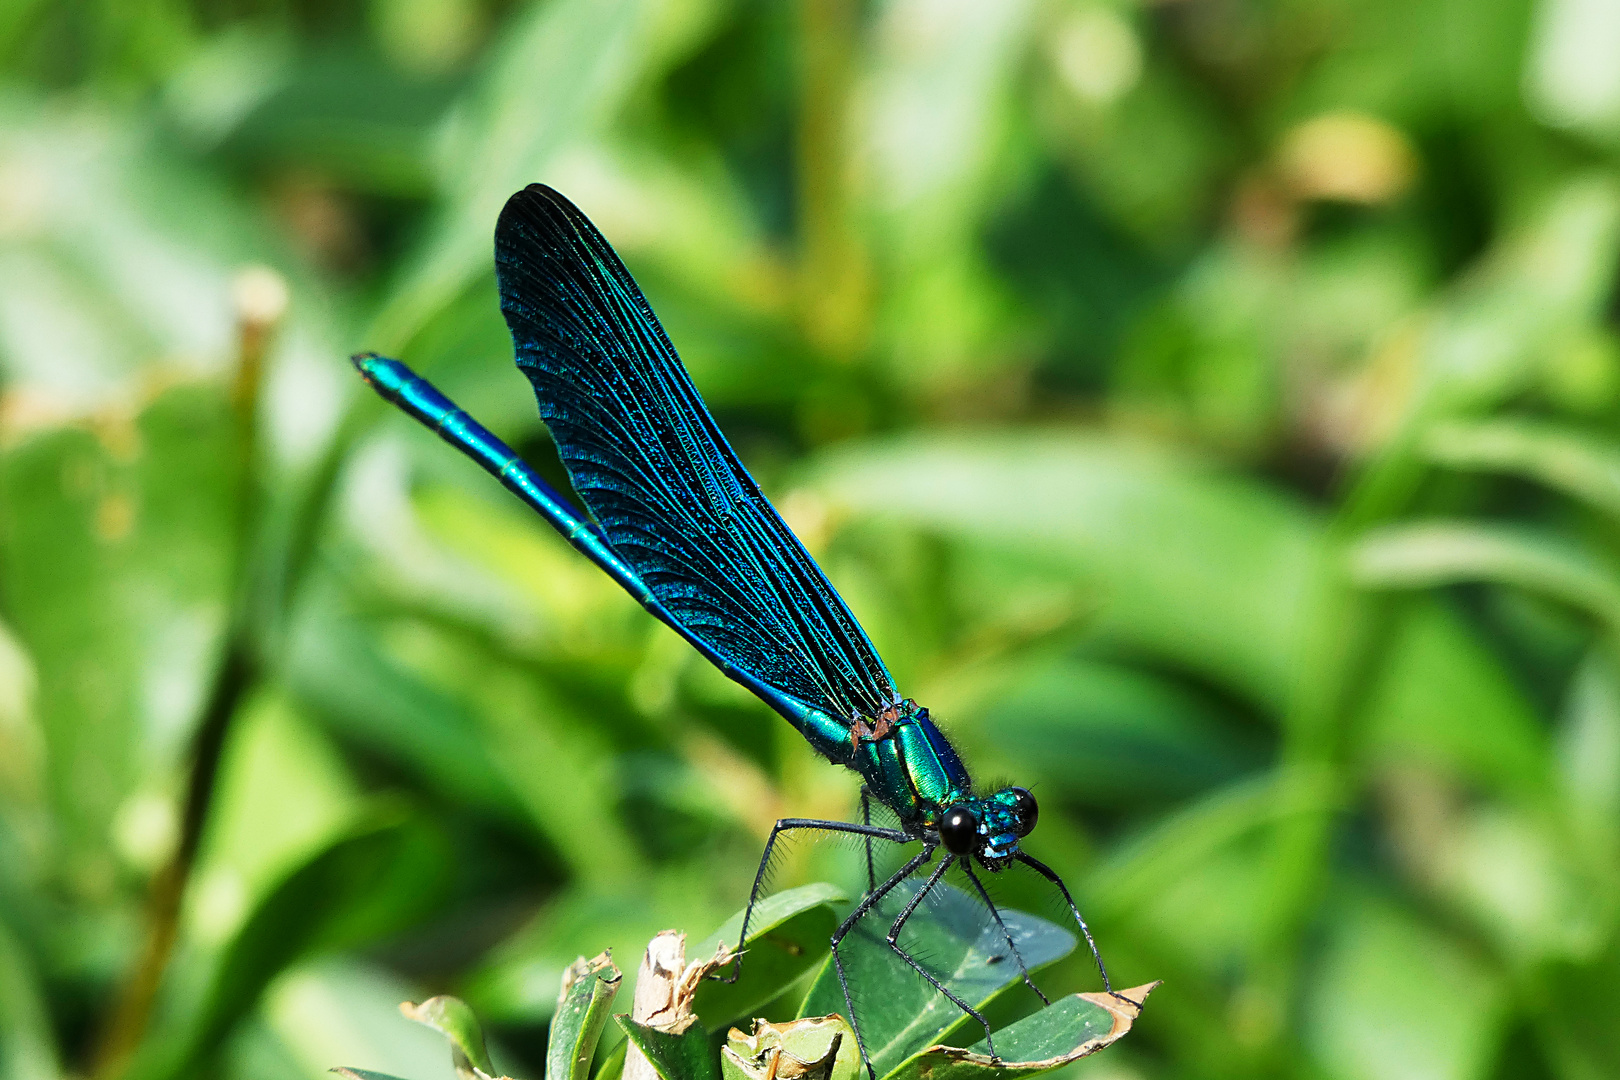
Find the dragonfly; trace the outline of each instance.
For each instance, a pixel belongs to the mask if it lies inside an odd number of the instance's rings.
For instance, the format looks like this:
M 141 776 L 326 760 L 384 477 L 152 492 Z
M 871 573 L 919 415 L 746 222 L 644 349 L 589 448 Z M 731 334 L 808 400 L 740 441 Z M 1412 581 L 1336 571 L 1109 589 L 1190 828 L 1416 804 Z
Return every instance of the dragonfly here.
M 861 822 L 786 817 L 774 823 L 755 876 L 728 981 L 740 975 L 742 946 L 777 843 L 785 834 L 812 831 L 853 834 L 866 844 L 868 890 L 831 936 L 831 953 L 862 1057 L 875 1080 L 839 947 L 855 926 L 898 886 L 942 854 L 885 935 L 889 948 L 946 998 L 984 1027 L 987 1049 L 995 1056 L 990 1026 L 981 1013 L 932 974 L 900 944 L 900 933 L 923 899 L 956 865 L 987 906 L 1027 984 L 1045 1002 L 977 870 L 995 874 L 1021 863 L 1057 887 L 1089 947 L 1107 993 L 1114 993 L 1090 930 L 1060 875 L 1021 848 L 1039 818 L 1037 801 L 1025 787 L 977 791 L 957 751 L 921 705 L 903 696 L 854 615 L 748 473 L 709 412 L 651 307 L 612 247 L 579 209 L 547 185 L 533 184 L 508 199 L 495 231 L 495 267 L 501 307 L 513 339 L 517 365 L 532 383 L 540 413 L 584 512 L 491 433 L 403 362 L 367 352 L 351 358 L 362 377 L 379 394 L 479 464 L 707 660 L 786 719 L 822 757 L 861 776 Z M 891 875 L 877 881 L 873 842 L 921 847 Z M 887 807 L 899 827 L 872 824 L 872 803 Z

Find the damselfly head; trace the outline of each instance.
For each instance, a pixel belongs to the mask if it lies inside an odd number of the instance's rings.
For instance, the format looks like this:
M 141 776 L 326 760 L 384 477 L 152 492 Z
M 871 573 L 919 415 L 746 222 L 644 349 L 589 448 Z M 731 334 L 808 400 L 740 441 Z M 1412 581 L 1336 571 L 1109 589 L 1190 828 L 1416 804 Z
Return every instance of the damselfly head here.
M 986 796 L 966 800 L 948 807 L 940 816 L 938 829 L 941 842 L 947 850 L 958 856 L 975 856 L 984 867 L 993 871 L 1004 869 L 1018 853 L 1020 840 L 1032 831 L 1038 818 L 1038 807 L 1034 796 L 1023 787 L 1009 786 Z

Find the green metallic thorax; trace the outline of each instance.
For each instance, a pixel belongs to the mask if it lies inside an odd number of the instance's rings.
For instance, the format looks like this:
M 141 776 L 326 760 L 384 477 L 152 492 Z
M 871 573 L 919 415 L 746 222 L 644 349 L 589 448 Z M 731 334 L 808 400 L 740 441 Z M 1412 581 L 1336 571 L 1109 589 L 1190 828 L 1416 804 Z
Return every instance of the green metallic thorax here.
M 928 711 L 908 699 L 892 707 L 874 720 L 863 719 L 846 738 L 846 764 L 861 774 L 871 795 L 894 811 L 904 826 L 924 825 L 934 827 L 942 810 L 971 796 L 971 782 L 958 754 L 929 718 Z

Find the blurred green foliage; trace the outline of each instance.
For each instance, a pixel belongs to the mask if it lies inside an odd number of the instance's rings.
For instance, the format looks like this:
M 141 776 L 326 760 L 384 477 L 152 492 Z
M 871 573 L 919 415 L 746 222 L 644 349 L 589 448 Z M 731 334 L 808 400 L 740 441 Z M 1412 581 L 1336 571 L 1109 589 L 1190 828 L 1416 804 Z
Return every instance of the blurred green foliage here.
M 1399 1080 L 1592 1079 L 1620 1074 L 1620 358 L 1614 292 L 1620 237 L 1620 19 L 1600 0 L 873 0 L 337 0 L 331 3 L 16 0 L 0 18 L 0 1077 L 315 1077 L 336 1061 L 412 1077 L 443 1052 L 393 1006 L 448 989 L 491 1021 L 496 1065 L 537 1076 L 564 966 L 611 943 L 626 960 L 659 928 L 716 926 L 745 896 L 763 835 L 778 814 L 849 816 L 855 789 L 465 462 L 369 398 L 342 358 L 359 347 L 398 352 L 538 463 L 557 468 L 496 310 L 489 236 L 502 199 L 538 179 L 573 197 L 627 258 L 732 441 L 860 616 L 905 690 L 944 720 L 978 770 L 1034 784 L 1044 807 L 1033 850 L 1069 877 L 1119 985 L 1166 979 L 1131 1040 L 1072 1067 L 1077 1080 L 1237 1076 Z M 830 844 L 796 849 L 777 881 L 861 883 L 859 853 Z M 1085 961 L 1071 957 L 1044 976 L 1055 992 L 1092 988 Z M 1047 892 L 1007 874 L 1000 897 L 1054 915 Z

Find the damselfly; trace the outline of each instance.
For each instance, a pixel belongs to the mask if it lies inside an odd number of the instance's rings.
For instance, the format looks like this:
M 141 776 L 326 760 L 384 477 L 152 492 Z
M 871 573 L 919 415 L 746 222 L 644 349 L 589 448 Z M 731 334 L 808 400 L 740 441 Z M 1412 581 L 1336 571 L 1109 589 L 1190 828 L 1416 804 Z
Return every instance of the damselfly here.
M 862 917 L 943 849 L 944 855 L 901 911 L 885 936 L 891 949 L 942 994 L 984 1026 L 987 1046 L 995 1054 L 987 1021 L 898 944 L 901 930 L 928 892 L 956 865 L 986 904 L 1032 990 L 1039 994 L 999 913 L 974 869 L 997 873 L 1019 862 L 1058 888 L 1088 944 L 1107 991 L 1112 989 L 1090 932 L 1061 877 L 1020 847 L 1037 822 L 1037 800 L 1023 787 L 977 792 L 959 756 L 923 707 L 902 696 L 863 630 L 806 550 L 767 501 L 722 435 L 643 295 L 612 248 L 575 205 L 549 187 L 532 185 L 509 199 L 496 225 L 495 258 L 501 305 L 513 338 L 518 366 L 532 382 L 543 418 L 587 516 L 539 476 L 509 448 L 401 362 L 366 353 L 353 361 L 371 387 L 481 465 L 720 670 L 782 715 L 828 760 L 856 771 L 863 780 L 861 823 L 789 818 L 776 822 L 759 864 L 739 940 L 740 949 L 776 843 L 784 832 L 818 830 L 857 835 L 866 843 L 869 890 L 832 936 L 832 955 L 863 1057 L 869 1062 L 838 947 Z M 922 845 L 895 873 L 878 883 L 872 858 L 872 842 Z M 872 824 L 873 799 L 896 815 L 898 829 Z

